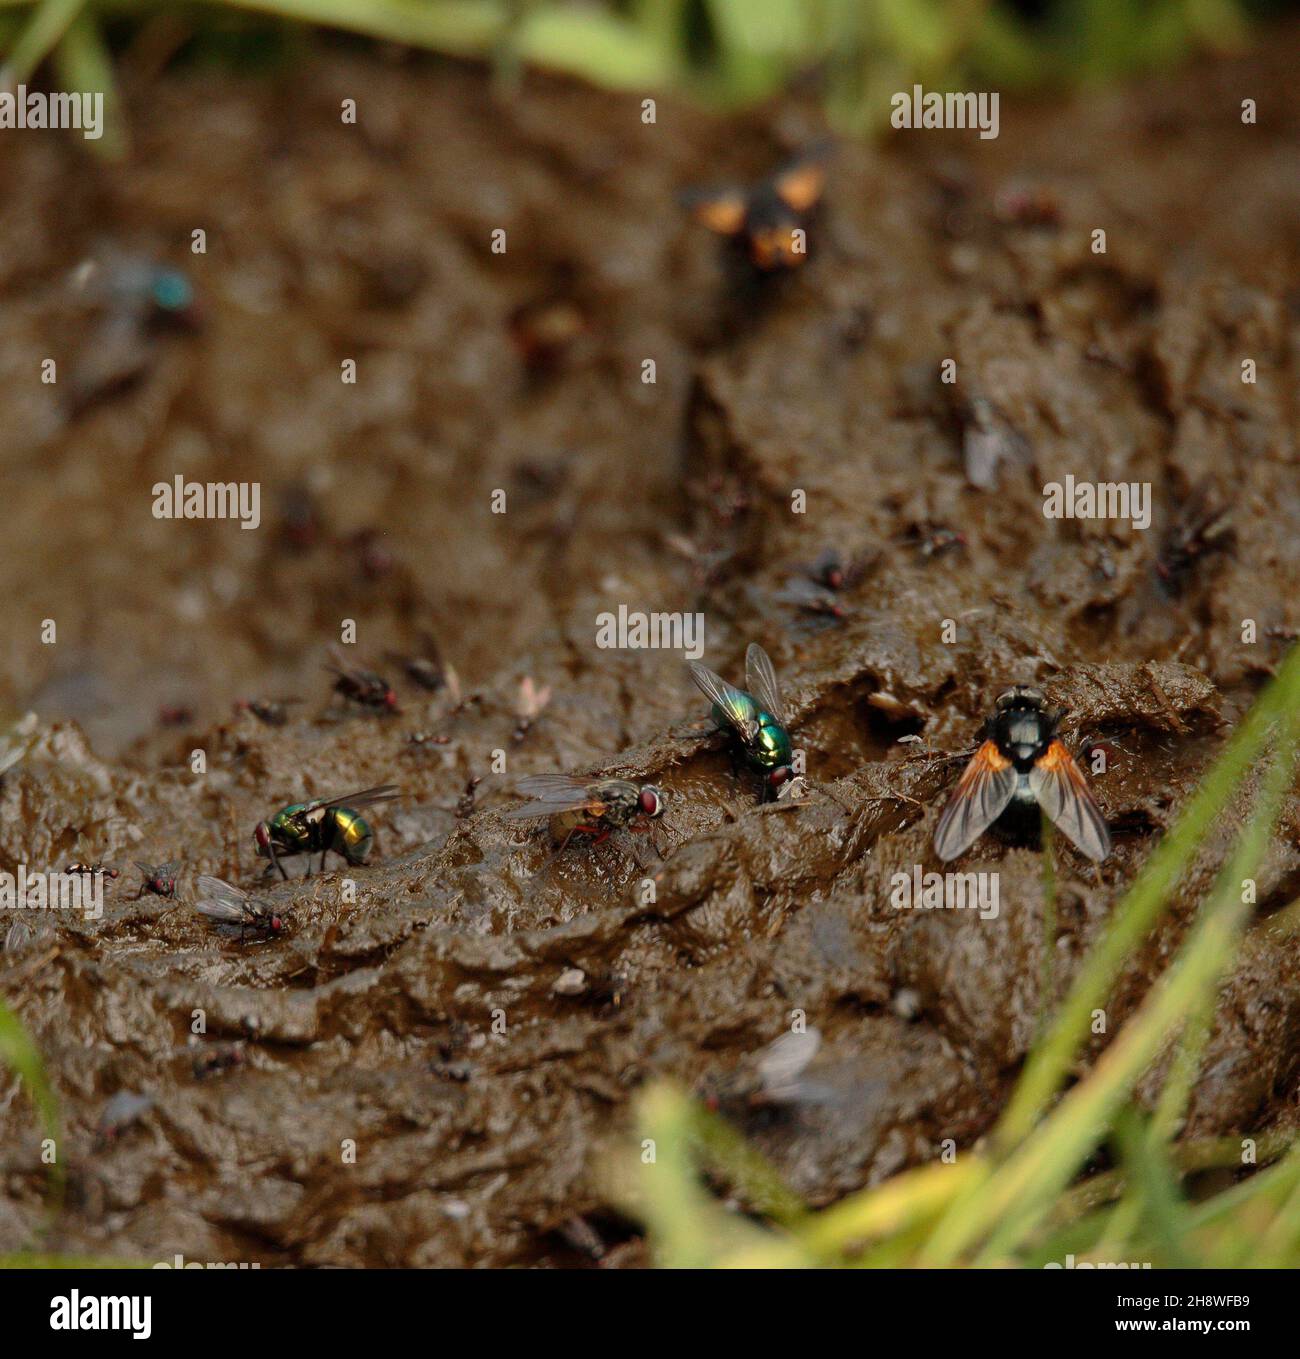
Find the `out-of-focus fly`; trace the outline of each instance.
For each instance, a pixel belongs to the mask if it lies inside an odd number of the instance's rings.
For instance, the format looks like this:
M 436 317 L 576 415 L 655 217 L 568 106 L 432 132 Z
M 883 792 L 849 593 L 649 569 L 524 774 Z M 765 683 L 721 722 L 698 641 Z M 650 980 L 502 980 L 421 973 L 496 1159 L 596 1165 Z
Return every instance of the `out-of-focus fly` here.
M 391 684 L 382 676 L 365 668 L 349 666 L 336 648 L 330 648 L 330 662 L 325 668 L 335 676 L 333 690 L 357 706 L 381 713 L 392 713 L 398 710 L 397 696 Z
M 754 269 L 761 274 L 772 274 L 796 268 L 806 260 L 805 234 L 808 218 L 820 200 L 825 184 L 825 157 L 821 147 L 793 159 L 768 178 L 752 185 L 688 191 L 682 198 L 696 220 L 710 230 L 737 243 Z

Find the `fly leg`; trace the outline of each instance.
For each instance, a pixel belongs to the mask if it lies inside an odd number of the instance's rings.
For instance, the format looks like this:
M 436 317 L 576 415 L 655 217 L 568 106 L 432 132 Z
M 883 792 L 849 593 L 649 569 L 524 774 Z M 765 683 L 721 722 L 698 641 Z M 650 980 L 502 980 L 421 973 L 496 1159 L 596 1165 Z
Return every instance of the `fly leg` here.
M 282 880 L 288 881 L 288 875 L 280 861 L 275 848 L 274 839 L 268 835 L 267 840 L 267 848 L 273 865 L 280 873 Z

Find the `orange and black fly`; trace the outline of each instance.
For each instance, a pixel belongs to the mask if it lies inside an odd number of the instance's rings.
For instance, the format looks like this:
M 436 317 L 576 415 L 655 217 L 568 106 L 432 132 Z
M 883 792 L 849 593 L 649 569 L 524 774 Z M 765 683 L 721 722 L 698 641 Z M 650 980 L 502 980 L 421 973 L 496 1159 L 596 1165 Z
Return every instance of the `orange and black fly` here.
M 933 842 L 940 860 L 953 860 L 966 851 L 983 832 L 994 827 L 1012 840 L 1031 841 L 1037 836 L 1043 813 L 1087 857 L 1098 862 L 1110 855 L 1110 834 L 1079 767 L 1055 732 L 1062 713 L 1048 710 L 1042 692 L 1030 686 L 1017 686 L 998 697 L 993 715 L 986 720 L 984 741 L 966 767 L 939 822 Z
M 683 201 L 696 220 L 715 233 L 737 243 L 757 273 L 771 274 L 789 270 L 801 265 L 807 258 L 806 225 L 821 198 L 825 184 L 825 149 L 818 146 L 786 164 L 769 177 L 753 185 L 694 190 L 683 195 Z

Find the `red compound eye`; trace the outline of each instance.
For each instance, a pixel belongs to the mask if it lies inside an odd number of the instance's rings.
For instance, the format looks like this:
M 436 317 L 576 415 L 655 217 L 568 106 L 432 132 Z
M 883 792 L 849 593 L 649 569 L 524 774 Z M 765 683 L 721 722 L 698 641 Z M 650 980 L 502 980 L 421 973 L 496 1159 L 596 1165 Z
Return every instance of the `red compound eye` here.
M 639 798 L 639 805 L 642 812 L 651 817 L 657 816 L 661 809 L 661 800 L 657 790 L 647 787 L 642 789 Z

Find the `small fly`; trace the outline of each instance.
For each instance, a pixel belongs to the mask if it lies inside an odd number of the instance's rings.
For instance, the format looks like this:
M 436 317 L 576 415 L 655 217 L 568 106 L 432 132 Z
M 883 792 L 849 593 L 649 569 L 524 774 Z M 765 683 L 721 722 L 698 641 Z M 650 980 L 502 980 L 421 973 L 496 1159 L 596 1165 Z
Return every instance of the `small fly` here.
M 154 1102 L 151 1097 L 131 1091 L 120 1091 L 108 1100 L 96 1124 L 96 1144 L 102 1150 L 113 1144 L 127 1131 L 140 1123 L 146 1114 L 153 1108 Z
M 13 912 L 14 917 L 7 930 L 0 951 L 18 953 L 31 946 L 45 941 L 57 931 L 52 919 L 56 912 L 35 910 Z
M 920 557 L 925 560 L 936 558 L 956 549 L 965 549 L 968 545 L 968 540 L 962 531 L 943 525 L 926 523 L 916 525 L 904 535 L 902 541 L 906 544 L 915 547 Z
M 238 699 L 234 706 L 237 712 L 249 711 L 258 719 L 267 726 L 281 727 L 287 724 L 289 717 L 288 707 L 304 702 L 300 697 L 287 697 L 278 699 Z
M 450 744 L 452 739 L 449 734 L 430 731 L 418 731 L 409 733 L 406 738 L 407 745 L 417 749 L 426 747 L 445 746 Z
M 142 882 L 135 899 L 139 900 L 147 893 L 170 899 L 175 899 L 179 861 L 173 861 L 158 865 L 152 865 L 136 860 L 135 865 L 142 875 Z
M 382 713 L 390 713 L 398 711 L 398 701 L 395 691 L 386 679 L 375 672 L 363 668 L 349 666 L 336 648 L 330 648 L 331 662 L 324 667 L 335 676 L 333 687 L 334 691 L 350 702 L 367 709 Z
M 1028 442 L 987 398 L 978 396 L 971 399 L 961 411 L 964 468 L 969 483 L 982 490 L 993 491 L 998 487 L 1001 467 L 1004 462 L 1016 468 L 1030 467 L 1034 458 Z
M 534 376 L 550 373 L 557 369 L 572 345 L 591 328 L 586 314 L 576 303 L 561 297 L 552 297 L 520 305 L 511 315 L 508 323 L 511 338 L 527 371 Z
M 239 926 L 241 941 L 246 931 L 253 931 L 275 937 L 282 935 L 286 926 L 284 915 L 265 901 L 251 896 L 238 887 L 208 875 L 201 875 L 197 881 L 197 898 L 193 906 L 198 912 L 214 922 Z
M 73 874 L 90 877 L 100 876 L 115 880 L 119 875 L 119 870 L 104 865 L 99 863 L 89 864 L 78 862 L 70 865 L 63 871 L 67 874 Z
M 193 1055 L 191 1063 L 192 1075 L 198 1080 L 204 1080 L 212 1076 L 247 1065 L 247 1055 L 244 1043 L 237 1041 L 231 1043 L 206 1045 Z
M 746 653 L 746 680 L 748 692 L 735 688 L 698 662 L 687 662 L 694 682 L 713 703 L 712 716 L 719 729 L 732 733 L 748 763 L 763 776 L 763 797 L 775 796 L 780 787 L 792 774 L 792 742 L 785 725 L 784 710 L 772 661 L 757 643 L 750 643 Z
M 600 844 L 616 830 L 624 828 L 641 829 L 663 814 L 665 802 L 662 792 L 655 786 L 615 778 L 583 779 L 561 774 L 531 776 L 518 781 L 517 791 L 532 800 L 501 812 L 507 820 L 526 820 L 548 817 L 551 840 L 563 851 L 574 836 L 580 834 L 592 837 L 592 844 Z
M 516 723 L 511 739 L 516 744 L 522 742 L 537 720 L 549 705 L 552 695 L 552 687 L 539 685 L 530 676 L 525 676 L 521 683 L 515 709 Z
M 815 559 L 804 568 L 805 577 L 813 583 L 830 591 L 838 592 L 852 588 L 862 580 L 870 564 L 870 557 L 866 554 L 847 559 L 837 548 L 829 547 L 822 550 Z
M 743 1060 L 735 1071 L 706 1083 L 702 1091 L 706 1103 L 712 1110 L 736 1117 L 762 1110 L 776 1111 L 835 1102 L 835 1092 L 825 1084 L 807 1079 L 806 1073 L 821 1049 L 821 1031 L 811 1028 L 803 1032 L 787 1032 Z
M 937 827 L 934 840 L 935 852 L 943 862 L 959 857 L 991 826 L 1013 841 L 1036 843 L 1044 813 L 1085 856 L 1100 863 L 1112 851 L 1109 830 L 1078 766 L 1055 732 L 1064 710 L 1048 711 L 1043 693 L 1032 686 L 1015 686 L 998 697 L 993 714 L 984 723 L 984 740 L 963 773 Z
M 438 642 L 431 633 L 421 633 L 419 653 L 410 655 L 391 651 L 386 653 L 386 659 L 401 667 L 407 678 L 428 692 L 436 692 L 447 687 L 453 699 L 459 698 L 459 686 L 454 670 L 444 662 Z
M 1207 482 L 1197 487 L 1172 526 L 1165 534 L 1154 564 L 1154 569 L 1162 587 L 1169 596 L 1177 597 L 1184 590 L 1197 564 L 1213 554 L 1227 550 L 1232 546 L 1234 535 L 1230 508 L 1216 500 Z
M 806 575 L 791 577 L 787 583 L 774 597 L 778 602 L 792 607 L 806 617 L 823 620 L 827 623 L 843 622 L 849 615 L 848 607 L 837 597 L 836 589 L 817 584 Z
M 769 178 L 750 186 L 688 191 L 682 198 L 696 220 L 715 233 L 735 242 L 758 274 L 769 275 L 791 270 L 802 264 L 807 256 L 803 235 L 810 215 L 820 200 L 825 184 L 825 164 L 821 148 L 794 158 Z

